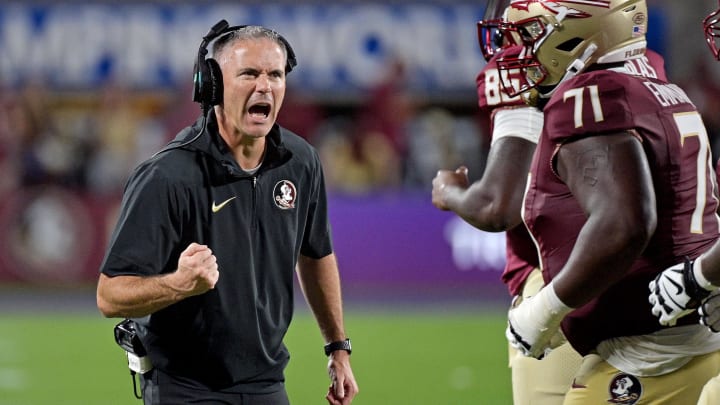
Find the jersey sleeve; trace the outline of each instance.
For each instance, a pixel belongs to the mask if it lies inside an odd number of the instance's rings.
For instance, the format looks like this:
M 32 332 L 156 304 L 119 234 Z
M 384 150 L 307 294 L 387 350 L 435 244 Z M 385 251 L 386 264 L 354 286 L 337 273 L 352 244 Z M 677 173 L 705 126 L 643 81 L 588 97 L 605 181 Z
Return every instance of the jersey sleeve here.
M 498 109 L 493 115 L 493 128 L 491 145 L 503 138 L 508 137 L 515 137 L 524 139 L 537 145 L 542 130 L 543 122 L 543 114 L 537 108 L 526 106 L 510 109 Z
M 112 234 L 100 271 L 110 276 L 123 275 L 153 275 L 175 270 L 177 263 L 169 263 L 170 258 L 177 258 L 180 252 L 173 252 L 180 244 L 181 226 L 183 207 L 189 199 L 183 188 L 162 175 L 157 167 L 145 165 L 139 167 L 129 179 L 122 201 L 116 226 Z
M 629 82 L 627 75 L 608 71 L 597 71 L 579 77 L 559 86 L 544 110 L 545 116 L 545 122 L 544 135 L 554 143 L 563 143 L 571 140 L 590 135 L 596 136 L 606 133 L 612 133 L 635 128 L 634 106 L 638 103 L 654 102 L 650 100 L 642 100 L 628 92 Z M 632 103 L 627 100 L 633 96 Z

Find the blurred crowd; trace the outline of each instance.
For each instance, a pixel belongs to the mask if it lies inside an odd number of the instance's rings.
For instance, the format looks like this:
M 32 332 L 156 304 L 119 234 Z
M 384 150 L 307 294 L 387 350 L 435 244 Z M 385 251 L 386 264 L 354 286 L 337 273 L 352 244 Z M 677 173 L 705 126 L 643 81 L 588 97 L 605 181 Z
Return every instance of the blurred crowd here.
M 138 163 L 149 157 L 200 115 L 199 105 L 191 101 L 191 88 L 160 92 L 133 91 L 116 84 L 109 84 L 95 93 L 54 91 L 40 83 L 32 83 L 16 90 L 5 89 L 0 95 L 0 164 L 4 173 L 0 180 L 0 193 L 20 187 L 52 184 L 91 194 L 120 195 L 129 174 Z M 304 137 L 318 149 L 324 164 L 329 192 L 364 193 L 390 189 L 409 188 L 427 189 L 437 169 L 469 165 L 471 175 L 481 174 L 487 140 L 473 105 L 467 106 L 470 113 L 459 113 L 446 107 L 424 103 L 404 92 L 400 80 L 402 65 L 396 65 L 385 81 L 368 90 L 365 98 L 350 106 L 324 104 L 304 98 L 290 86 L 279 117 L 280 124 Z
M 146 105 L 152 101 L 150 96 L 133 94 L 120 86 L 109 85 L 96 94 L 82 92 L 74 93 L 52 91 L 41 83 L 35 82 L 16 90 L 5 89 L 0 96 L 0 164 L 5 175 L 0 180 L 0 193 L 22 187 L 56 185 L 76 191 L 109 194 L 120 193 L 131 168 L 167 141 L 166 129 L 162 121 L 162 117 Z
M 160 92 L 132 91 L 114 82 L 95 92 L 54 91 L 38 82 L 15 89 L 5 89 L 0 94 L 0 166 L 4 175 L 0 177 L 0 194 L 21 187 L 52 184 L 91 194 L 119 195 L 131 170 L 140 162 L 159 149 L 199 115 L 199 106 L 190 100 L 190 87 Z M 462 164 L 469 167 L 471 181 L 481 176 L 489 143 L 486 125 L 471 102 L 462 109 L 427 102 L 404 91 L 402 64 L 393 64 L 385 79 L 366 91 L 363 98 L 351 105 L 325 104 L 306 98 L 290 86 L 278 120 L 282 125 L 304 137 L 319 149 L 324 165 L 329 192 L 341 193 L 369 193 L 377 191 L 405 189 L 428 190 L 435 172 L 441 168 L 455 168 Z M 687 91 L 702 113 L 709 132 L 715 162 L 720 156 L 720 84 L 712 80 L 711 63 L 701 58 L 696 62 L 694 78 L 703 77 L 711 80 L 677 80 Z

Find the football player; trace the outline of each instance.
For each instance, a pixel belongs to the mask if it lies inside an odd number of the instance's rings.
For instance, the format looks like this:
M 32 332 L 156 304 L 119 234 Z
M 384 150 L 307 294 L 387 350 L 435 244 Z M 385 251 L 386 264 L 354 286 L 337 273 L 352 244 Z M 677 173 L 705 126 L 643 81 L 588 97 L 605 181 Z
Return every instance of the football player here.
M 496 61 L 504 55 L 520 53 L 521 46 L 507 48 L 497 30 L 497 25 L 510 0 L 489 2 L 484 19 L 477 24 L 480 44 L 487 62 L 476 78 L 478 102 L 481 113 L 486 115 L 490 124 L 491 144 L 483 177 L 470 185 L 466 166 L 462 166 L 456 170 L 440 170 L 433 180 L 432 201 L 440 209 L 453 211 L 473 226 L 486 231 L 506 231 L 506 264 L 502 277 L 512 297 L 530 297 L 543 286 L 536 249 L 521 219 L 522 200 L 529 167 L 543 123 L 542 113 L 535 107 L 528 106 L 520 95 L 509 97 L 503 87 Z M 560 345 L 542 361 L 524 356 L 509 346 L 509 362 L 512 378 L 513 404 L 518 405 L 560 405 L 582 358 L 566 343 Z M 510 71 L 509 76 L 511 80 L 519 73 Z M 558 330 L 558 341 L 565 340 Z
M 650 284 L 650 294 L 649 301 L 653 306 L 652 311 L 664 325 L 674 325 L 680 317 L 693 312 L 699 306 L 700 323 L 707 326 L 712 332 L 720 332 L 720 293 L 717 286 L 720 286 L 720 244 L 716 243 L 705 253 L 693 261 L 687 258 L 681 263 L 667 269 L 653 280 Z M 707 16 L 703 21 L 703 25 L 706 41 L 713 56 L 716 60 L 720 60 L 720 48 L 717 41 L 720 36 L 720 0 L 718 8 Z M 706 383 L 697 404 L 702 405 L 710 405 L 720 403 L 720 376 L 715 376 Z M 715 171 L 720 175 L 720 160 Z
M 693 260 L 687 257 L 681 262 L 667 269 L 656 277 L 650 284 L 650 292 L 649 301 L 653 306 L 652 311 L 663 325 L 675 325 L 679 318 L 693 312 L 700 306 L 701 322 L 710 328 L 714 332 L 720 332 L 720 307 L 720 294 L 710 294 L 720 286 L 720 244 L 716 243 L 713 247 L 699 257 Z M 719 51 L 716 42 L 720 25 L 720 4 L 718 9 L 708 15 L 703 22 L 707 42 L 714 57 L 720 61 Z
M 501 29 L 507 39 L 516 39 L 524 48 L 518 57 L 506 59 L 497 65 L 500 71 L 521 70 L 517 92 L 537 91 L 545 122 L 534 157 L 524 203 L 524 220 L 538 248 L 545 287 L 509 311 L 507 335 L 511 344 L 528 356 L 539 358 L 550 348 L 559 325 L 573 348 L 585 357 L 564 400 L 566 405 L 596 403 L 696 403 L 704 383 L 720 372 L 720 335 L 715 335 L 690 318 L 678 323 L 683 326 L 664 327 L 657 323 L 647 304 L 647 285 L 660 271 L 686 257 L 695 258 L 715 241 L 719 232 L 715 215 L 714 178 L 705 128 L 696 109 L 682 89 L 664 80 L 635 74 L 625 63 L 642 56 L 646 51 L 647 7 L 644 0 L 513 0 Z
M 470 185 L 466 167 L 455 170 L 440 170 L 433 181 L 433 203 L 440 209 L 452 211 L 477 228 L 489 231 L 506 231 L 506 266 L 501 278 L 507 285 L 515 305 L 535 294 L 544 284 L 535 247 L 521 219 L 522 198 L 532 157 L 543 123 L 542 112 L 526 103 L 530 97 L 517 94 L 509 97 L 513 84 L 520 81 L 518 69 L 499 71 L 497 65 L 505 60 L 517 58 L 523 49 L 521 45 L 512 46 L 512 40 L 506 40 L 497 28 L 505 21 L 501 18 L 511 1 L 489 1 L 483 20 L 478 23 L 478 33 L 481 47 L 487 63 L 476 79 L 480 111 L 489 117 L 492 140 L 485 171 L 481 179 Z M 559 330 L 553 340 L 553 349 L 542 361 L 524 355 L 510 345 L 509 362 L 512 375 L 513 403 L 517 405 L 528 404 L 544 405 L 561 404 L 582 358 L 566 341 Z M 662 56 L 650 51 L 648 55 L 627 61 L 627 69 L 637 74 L 665 78 Z

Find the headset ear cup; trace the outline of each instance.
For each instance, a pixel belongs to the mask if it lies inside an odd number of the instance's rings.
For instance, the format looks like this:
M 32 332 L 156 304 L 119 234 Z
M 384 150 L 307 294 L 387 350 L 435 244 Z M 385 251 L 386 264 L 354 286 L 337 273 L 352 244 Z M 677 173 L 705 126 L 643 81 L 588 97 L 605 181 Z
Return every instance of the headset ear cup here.
M 223 85 L 222 72 L 220 67 L 216 60 L 209 57 L 206 61 L 209 74 L 210 85 L 208 87 L 208 103 L 210 107 L 222 103 L 223 99 Z
M 287 40 L 282 36 L 278 34 L 278 37 L 280 41 L 284 46 L 286 50 L 287 57 L 287 61 L 285 69 L 285 74 L 290 73 L 297 64 L 297 60 L 294 51 Z
M 211 105 L 214 91 L 213 76 L 212 68 L 210 67 L 209 60 L 201 59 L 197 63 L 196 73 L 194 79 L 194 89 L 193 100 L 201 104 L 205 110 Z
M 193 90 L 192 99 L 194 102 L 203 103 L 203 86 L 202 82 L 206 75 L 203 71 L 204 70 L 206 71 L 208 69 L 203 69 L 204 60 L 200 60 L 196 61 L 193 71 Z

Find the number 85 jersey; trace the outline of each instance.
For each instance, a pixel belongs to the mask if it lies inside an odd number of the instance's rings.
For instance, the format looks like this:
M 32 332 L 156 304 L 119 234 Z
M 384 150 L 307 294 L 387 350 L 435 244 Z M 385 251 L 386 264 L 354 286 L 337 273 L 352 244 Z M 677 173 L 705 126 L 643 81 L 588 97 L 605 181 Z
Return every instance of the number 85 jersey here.
M 626 69 L 620 68 L 585 72 L 559 85 L 544 109 L 544 125 L 531 168 L 531 174 L 525 199 L 524 220 L 539 249 L 544 278 L 547 282 L 558 274 L 569 257 L 579 233 L 587 218 L 571 192 L 554 170 L 556 152 L 562 145 L 582 138 L 626 131 L 640 140 L 650 167 L 656 199 L 657 227 L 645 250 L 622 280 L 564 319 L 562 327 L 569 341 L 581 354 L 585 354 L 601 341 L 612 337 L 648 334 L 661 328 L 647 304 L 647 285 L 662 269 L 681 262 L 686 255 L 694 258 L 707 248 L 718 236 L 717 206 L 715 176 L 707 134 L 700 115 L 691 101 L 682 89 L 671 83 L 634 74 Z M 618 318 L 634 320 L 630 322 L 618 322 Z

